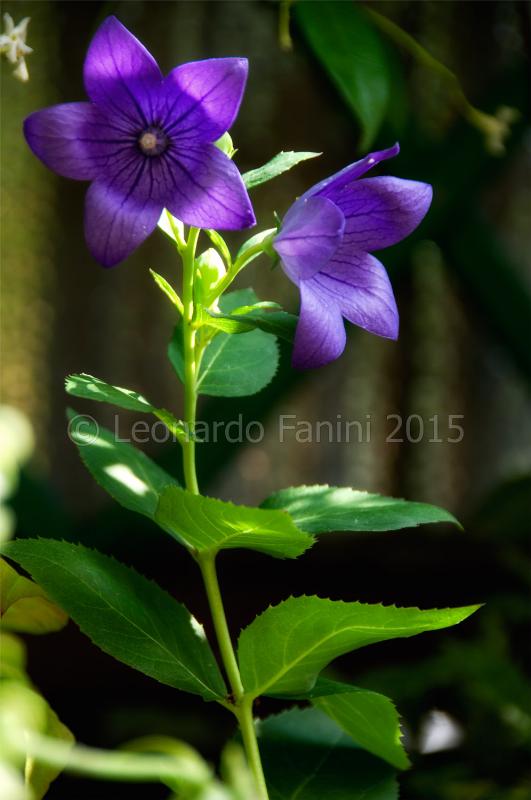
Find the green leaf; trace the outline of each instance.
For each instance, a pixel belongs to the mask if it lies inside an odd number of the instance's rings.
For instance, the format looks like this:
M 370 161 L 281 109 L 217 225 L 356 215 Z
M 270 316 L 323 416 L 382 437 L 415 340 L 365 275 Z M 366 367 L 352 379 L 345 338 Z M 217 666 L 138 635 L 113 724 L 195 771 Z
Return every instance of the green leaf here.
M 0 558 L 0 623 L 2 628 L 22 633 L 41 634 L 58 631 L 66 625 L 68 617 L 58 606 L 51 602 L 42 588 L 32 581 L 20 575 L 6 562 Z
M 260 391 L 272 380 L 278 365 L 278 347 L 274 336 L 259 330 L 255 330 L 236 336 L 224 333 L 219 334 L 206 346 L 201 362 L 197 383 L 198 392 L 203 395 L 233 397 L 252 395 Z M 229 313 L 240 306 L 256 303 L 258 299 L 251 289 L 236 291 L 223 296 L 220 301 L 221 310 L 225 313 Z M 181 327 L 177 326 L 169 348 L 169 358 L 181 380 L 184 378 L 184 369 Z
M 384 119 L 391 94 L 391 75 L 388 65 L 386 48 L 378 33 L 361 9 L 354 4 L 335 0 L 313 0 L 298 3 L 293 7 L 298 24 L 318 59 L 361 124 L 362 136 L 360 146 L 363 151 L 372 144 Z
M 132 390 L 111 385 L 93 376 L 84 373 L 67 376 L 65 387 L 68 394 L 85 399 L 109 403 L 125 409 L 145 413 L 155 413 L 156 409 L 146 398 Z
M 313 705 L 325 713 L 339 725 L 358 745 L 399 769 L 408 769 L 410 763 L 401 741 L 400 719 L 393 702 L 382 694 L 343 683 L 319 678 L 314 688 L 306 695 Z
M 244 313 L 222 314 L 210 314 L 212 320 L 209 324 L 231 333 L 239 333 L 255 329 L 259 329 L 291 343 L 294 338 L 298 317 L 282 310 L 271 310 L 256 308 L 252 308 Z
M 239 641 L 239 660 L 242 678 L 246 693 L 254 697 L 264 694 L 287 695 L 304 693 L 312 689 L 321 670 L 337 657 L 370 644 L 396 638 L 405 638 L 427 631 L 440 629 L 459 623 L 477 610 L 479 606 L 437 610 L 427 610 L 337 601 L 311 596 L 291 597 L 262 613 L 241 633 Z
M 176 244 L 179 249 L 183 248 L 186 244 L 184 233 L 184 226 L 181 220 L 174 217 L 164 208 L 158 222 L 158 226 L 161 231 Z
M 255 550 L 280 558 L 295 558 L 307 550 L 313 543 L 313 537 L 297 529 L 287 513 L 236 505 L 216 499 L 193 494 L 178 487 L 168 487 L 161 496 L 155 520 L 182 543 L 202 553 L 210 552 L 214 554 L 223 549 L 245 548 Z
M 3 545 L 3 552 L 22 566 L 72 618 L 92 641 L 105 652 L 122 662 L 167 685 L 200 695 L 207 700 L 219 699 L 225 695 L 225 686 L 218 667 L 202 629 L 183 605 L 176 601 L 156 584 L 111 557 L 79 545 L 47 539 L 20 539 Z
M 461 526 L 452 514 L 440 508 L 428 504 L 387 497 L 345 487 L 330 487 L 326 485 L 315 485 L 286 488 L 272 495 L 261 504 L 261 508 L 282 509 L 288 512 L 298 527 L 309 532 L 315 533 L 337 531 L 386 531 L 413 527 L 428 523 L 445 522 Z
M 269 793 L 271 800 L 367 800 L 398 800 L 398 788 L 393 770 L 378 759 L 358 748 L 346 734 L 329 718 L 318 709 L 300 709 L 296 708 L 258 723 L 259 741 Z
M 157 285 L 177 309 L 181 315 L 183 312 L 183 307 L 182 302 L 178 294 L 165 278 L 152 269 L 149 270 L 149 271 Z
M 154 519 L 160 495 L 167 485 L 178 485 L 176 480 L 162 469 L 142 452 L 127 442 L 121 441 L 110 431 L 100 426 L 90 418 L 70 411 L 69 437 L 77 445 L 82 461 L 95 479 L 116 501 L 126 508 Z
M 246 187 L 250 189 L 256 186 L 271 180 L 289 170 L 298 164 L 306 160 L 320 156 L 322 153 L 310 152 L 304 152 L 282 151 L 272 158 L 269 162 L 258 168 L 244 173 L 242 177 Z

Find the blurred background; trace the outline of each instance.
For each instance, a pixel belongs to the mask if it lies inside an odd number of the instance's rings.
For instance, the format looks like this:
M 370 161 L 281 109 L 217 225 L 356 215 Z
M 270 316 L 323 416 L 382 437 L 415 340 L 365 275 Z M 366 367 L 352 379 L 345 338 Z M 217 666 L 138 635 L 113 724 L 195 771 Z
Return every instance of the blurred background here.
M 14 80 L 11 66 L 2 60 L 2 305 L 1 334 L 2 402 L 23 411 L 33 426 L 36 446 L 9 504 L 17 519 L 17 535 L 78 540 L 115 555 L 161 583 L 209 626 L 195 565 L 149 522 L 118 507 L 94 484 L 67 435 L 64 409 L 70 404 L 126 437 L 136 419 L 125 412 L 65 398 L 64 376 L 82 371 L 139 391 L 179 415 L 182 391 L 165 353 L 174 323 L 172 308 L 154 286 L 147 267 L 177 281 L 174 251 L 158 232 L 123 265 L 106 272 L 87 254 L 82 231 L 84 184 L 64 180 L 47 171 L 25 146 L 20 127 L 26 114 L 53 103 L 83 99 L 82 65 L 88 43 L 101 20 L 113 13 L 146 44 L 166 72 L 181 61 L 244 54 L 251 62 L 244 104 L 232 132 L 241 172 L 259 166 L 281 150 L 315 150 L 324 154 L 253 192 L 260 228 L 268 228 L 307 187 L 369 151 L 400 141 L 402 153 L 382 171 L 434 184 L 433 210 L 413 237 L 381 254 L 396 290 L 402 325 L 399 343 L 388 342 L 351 327 L 343 359 L 316 372 L 292 373 L 285 347 L 277 379 L 261 394 L 241 400 L 203 399 L 199 418 L 259 420 L 265 427 L 266 439 L 257 445 L 203 444 L 198 457 L 203 492 L 254 505 L 284 485 L 329 483 L 435 503 L 458 515 L 465 532 L 438 526 L 387 534 L 329 536 L 300 561 L 284 563 L 246 552 L 231 552 L 220 559 L 221 582 L 235 633 L 269 603 L 302 592 L 344 599 L 430 607 L 485 602 L 487 607 L 459 629 L 377 645 L 337 661 L 334 674 L 393 696 L 403 716 L 415 768 L 402 778 L 404 800 L 522 800 L 531 797 L 531 698 L 529 636 L 529 521 L 531 517 L 531 323 L 530 216 L 531 139 L 528 122 L 529 4 L 516 2 L 305 2 L 285 5 L 268 0 L 161 2 L 20 2 L 1 4 L 16 20 L 29 15 L 29 83 Z M 63 632 L 28 640 L 30 677 L 80 741 L 105 748 L 150 732 L 186 738 L 214 761 L 232 726 L 226 713 L 153 682 L 97 651 L 72 623 Z M 280 414 L 294 414 L 300 420 L 358 421 L 371 436 L 340 443 L 298 442 L 294 431 L 279 438 Z M 253 285 L 261 299 L 274 299 L 296 313 L 298 296 L 281 272 L 260 258 L 239 278 L 238 287 Z M 49 800 L 146 796 L 146 788 L 90 783 L 62 775 L 50 789 Z M 145 449 L 169 471 L 180 476 L 178 446 L 148 444 Z M 281 709 L 281 703 L 267 700 L 257 711 L 262 715 Z M 150 786 L 149 797 L 164 797 L 164 791 Z

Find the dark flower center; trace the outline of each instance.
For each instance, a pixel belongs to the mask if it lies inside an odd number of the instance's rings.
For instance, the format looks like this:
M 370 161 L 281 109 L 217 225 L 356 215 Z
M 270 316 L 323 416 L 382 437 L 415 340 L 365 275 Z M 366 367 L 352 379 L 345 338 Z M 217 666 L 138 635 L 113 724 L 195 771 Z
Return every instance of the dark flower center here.
M 143 154 L 147 156 L 157 156 L 164 152 L 168 145 L 168 139 L 164 132 L 160 128 L 150 127 L 143 131 L 138 138 L 138 145 Z

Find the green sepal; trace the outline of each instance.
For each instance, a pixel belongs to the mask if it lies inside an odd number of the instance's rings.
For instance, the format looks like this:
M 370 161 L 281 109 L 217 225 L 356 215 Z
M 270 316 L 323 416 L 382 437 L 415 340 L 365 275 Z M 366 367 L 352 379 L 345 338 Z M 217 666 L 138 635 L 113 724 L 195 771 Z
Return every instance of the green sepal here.
M 47 539 L 20 539 L 2 545 L 2 551 L 24 568 L 69 615 L 98 647 L 118 660 L 169 686 L 200 695 L 206 700 L 219 700 L 224 698 L 226 691 L 223 679 L 201 627 L 185 608 L 154 582 L 147 579 L 133 569 L 102 553 L 72 543 Z
M 225 241 L 218 231 L 211 229 L 204 229 L 204 231 L 217 249 L 225 262 L 227 269 L 230 269 L 232 265 L 232 260 L 229 248 Z
M 166 209 L 164 209 L 158 222 L 158 227 L 166 236 L 172 240 L 177 247 L 179 251 L 183 250 L 186 246 L 186 241 L 184 231 L 184 225 L 182 221 L 176 218 Z
M 216 554 L 219 550 L 241 548 L 255 550 L 279 558 L 295 558 L 305 552 L 314 542 L 313 537 L 297 529 L 287 514 L 234 504 L 216 499 L 194 494 L 173 485 L 162 492 L 155 517 L 156 521 L 187 547 L 200 553 Z
M 167 297 L 177 310 L 179 314 L 183 314 L 183 305 L 181 299 L 175 290 L 165 278 L 152 269 L 149 269 L 150 272 L 156 284 Z

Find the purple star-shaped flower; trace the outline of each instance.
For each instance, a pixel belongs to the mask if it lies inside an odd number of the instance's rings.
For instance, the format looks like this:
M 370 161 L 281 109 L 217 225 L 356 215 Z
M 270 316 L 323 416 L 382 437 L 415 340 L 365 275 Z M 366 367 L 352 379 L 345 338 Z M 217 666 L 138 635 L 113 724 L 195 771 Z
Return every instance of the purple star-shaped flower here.
M 398 335 L 398 313 L 392 288 L 384 266 L 369 252 L 396 244 L 410 234 L 419 224 L 429 209 L 433 190 L 428 184 L 391 177 L 378 177 L 356 180 L 379 162 L 397 155 L 400 147 L 396 145 L 386 150 L 372 153 L 314 186 L 297 200 L 287 213 L 273 245 L 280 257 L 284 271 L 299 288 L 301 297 L 300 316 L 296 331 L 293 358 L 294 368 L 303 369 L 321 366 L 339 357 L 344 350 L 346 335 L 343 318 L 379 336 L 396 339 Z
M 65 177 L 92 181 L 86 196 L 85 233 L 88 246 L 95 258 L 105 266 L 114 266 L 137 248 L 155 228 L 163 207 L 188 225 L 219 229 L 242 229 L 255 224 L 255 218 L 248 195 L 236 166 L 213 143 L 231 127 L 238 112 L 247 77 L 248 63 L 244 58 L 220 58 L 182 64 L 164 77 L 150 53 L 115 17 L 108 17 L 98 29 L 89 47 L 84 66 L 84 84 L 91 102 L 77 102 L 54 106 L 34 113 L 25 120 L 24 131 L 30 148 L 50 168 Z

